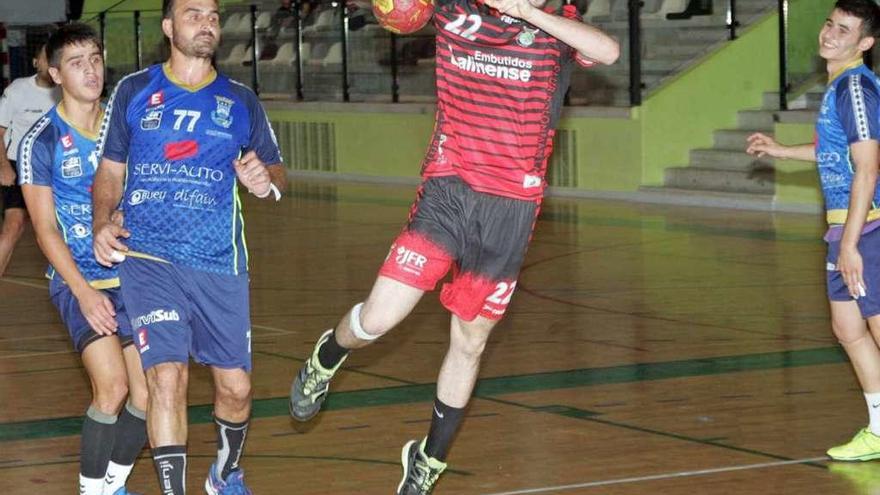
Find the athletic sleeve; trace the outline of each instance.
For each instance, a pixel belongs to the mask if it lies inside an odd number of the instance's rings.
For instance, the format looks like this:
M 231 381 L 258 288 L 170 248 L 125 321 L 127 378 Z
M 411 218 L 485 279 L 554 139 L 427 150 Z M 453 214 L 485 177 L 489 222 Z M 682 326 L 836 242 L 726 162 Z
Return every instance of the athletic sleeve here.
M 134 90 L 131 79 L 125 78 L 117 84 L 107 104 L 104 117 L 102 122 L 97 143 L 97 151 L 99 156 L 121 163 L 127 162 L 129 151 L 131 133 L 128 124 L 127 116 L 129 104 L 133 96 Z
M 253 93 L 249 94 L 248 102 L 251 118 L 251 125 L 248 149 L 255 151 L 262 162 L 268 165 L 278 164 L 282 162 L 281 154 L 278 146 L 276 137 L 263 108 Z
M 29 185 L 52 186 L 52 154 L 49 144 L 50 141 L 44 133 L 48 119 L 44 117 L 35 124 L 22 140 L 20 144 L 17 157 L 18 179 L 19 185 Z
M 836 90 L 836 107 L 849 144 L 861 141 L 870 140 L 880 140 L 880 98 L 877 88 L 865 75 L 853 74 L 838 83 Z
M 574 20 L 579 22 L 583 22 L 583 19 L 581 15 L 578 11 L 576 5 L 572 4 L 563 5 L 562 14 L 563 17 Z M 595 66 L 596 62 L 584 56 L 579 52 L 569 46 L 574 59 L 581 67 L 588 68 Z

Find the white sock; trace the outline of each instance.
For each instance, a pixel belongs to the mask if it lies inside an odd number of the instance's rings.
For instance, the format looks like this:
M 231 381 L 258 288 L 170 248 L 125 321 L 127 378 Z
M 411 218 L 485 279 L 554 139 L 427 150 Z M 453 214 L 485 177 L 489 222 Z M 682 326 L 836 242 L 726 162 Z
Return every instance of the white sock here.
M 79 477 L 79 495 L 103 495 L 103 491 L 104 479 L 102 478 L 95 479 L 91 478 L 87 478 L 80 474 Z
M 868 429 L 874 434 L 880 436 L 880 392 L 873 393 L 864 393 L 869 415 L 869 425 Z
M 102 495 L 112 495 L 120 488 L 124 487 L 128 477 L 133 468 L 133 465 L 125 466 L 110 461 L 108 465 L 105 477 L 105 487 Z

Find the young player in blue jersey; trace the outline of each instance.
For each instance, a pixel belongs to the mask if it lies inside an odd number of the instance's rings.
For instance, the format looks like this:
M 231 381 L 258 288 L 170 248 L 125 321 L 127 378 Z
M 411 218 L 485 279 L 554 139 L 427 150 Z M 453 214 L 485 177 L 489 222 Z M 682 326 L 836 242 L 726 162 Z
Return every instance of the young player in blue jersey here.
M 81 357 L 92 386 L 93 397 L 82 428 L 79 491 L 80 495 L 123 495 L 127 493 L 124 484 L 146 440 L 145 421 L 146 387 L 138 353 L 132 345 L 131 328 L 121 300 L 117 269 L 100 266 L 93 257 L 90 193 L 97 164 L 96 140 L 103 112 L 99 101 L 103 86 L 103 60 L 100 40 L 89 26 L 75 23 L 63 26 L 49 38 L 47 49 L 51 78 L 62 87 L 63 100 L 37 121 L 23 139 L 18 154 L 18 175 L 40 247 L 49 260 L 50 295 Z
M 747 151 L 752 154 L 817 162 L 826 208 L 828 253 L 826 263 L 828 296 L 830 301 L 833 332 L 844 348 L 854 368 L 866 400 L 870 425 L 858 432 L 850 442 L 829 449 L 827 453 L 833 460 L 860 461 L 880 458 L 880 293 L 880 189 L 878 185 L 878 142 L 880 138 L 880 79 L 863 64 L 863 54 L 872 48 L 880 31 L 880 8 L 871 0 L 838 0 L 819 34 L 819 54 L 826 62 L 829 81 L 816 126 L 816 143 L 785 147 L 764 134 L 756 133 L 749 137 Z
M 122 292 L 146 374 L 149 393 L 147 428 L 163 495 L 182 495 L 185 488 L 187 427 L 186 402 L 189 358 L 210 367 L 215 387 L 214 416 L 218 431 L 216 459 L 204 485 L 209 494 L 249 494 L 239 462 L 247 431 L 251 402 L 251 358 L 247 255 L 238 183 L 255 196 L 279 199 L 286 182 L 278 147 L 262 106 L 253 91 L 215 71 L 211 61 L 221 37 L 217 0 L 164 0 L 162 30 L 172 43 L 169 62 L 151 67 L 121 79 L 110 97 L 98 144 L 102 156 L 93 191 L 96 260 L 107 266 L 124 259 L 119 265 Z M 121 201 L 125 210 L 125 229 L 111 222 L 112 211 Z

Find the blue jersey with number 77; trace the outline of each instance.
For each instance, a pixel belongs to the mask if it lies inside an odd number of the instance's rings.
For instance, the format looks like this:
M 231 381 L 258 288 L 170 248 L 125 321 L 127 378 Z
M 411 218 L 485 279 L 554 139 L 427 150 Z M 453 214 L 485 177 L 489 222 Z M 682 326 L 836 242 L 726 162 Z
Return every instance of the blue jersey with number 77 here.
M 126 187 L 121 206 L 125 213 L 125 225 L 132 235 L 126 242 L 133 255 L 156 259 L 213 273 L 238 274 L 247 270 L 247 252 L 238 187 L 233 162 L 244 151 L 253 150 L 264 163 L 274 165 L 281 163 L 280 151 L 264 111 L 256 95 L 247 87 L 221 74 L 215 74 L 199 86 L 188 86 L 176 80 L 165 65 L 155 65 L 121 79 L 110 96 L 97 148 L 104 158 L 127 164 Z

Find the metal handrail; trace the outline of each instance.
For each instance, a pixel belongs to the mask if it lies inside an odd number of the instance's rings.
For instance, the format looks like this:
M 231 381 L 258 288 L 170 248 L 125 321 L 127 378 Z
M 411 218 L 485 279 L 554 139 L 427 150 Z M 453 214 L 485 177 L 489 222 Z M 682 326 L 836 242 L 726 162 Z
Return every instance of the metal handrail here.
M 787 0 L 778 0 L 778 19 L 779 41 L 779 100 L 780 110 L 788 110 L 787 96 L 789 85 L 787 70 L 788 20 L 789 5 Z
M 628 34 L 630 71 L 629 72 L 629 84 L 630 104 L 633 106 L 640 106 L 642 102 L 641 53 L 641 9 L 644 4 L 641 0 L 628 0 L 628 24 L 629 30 Z

